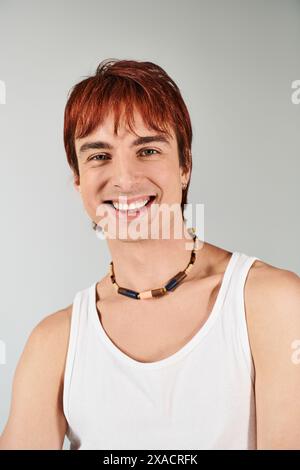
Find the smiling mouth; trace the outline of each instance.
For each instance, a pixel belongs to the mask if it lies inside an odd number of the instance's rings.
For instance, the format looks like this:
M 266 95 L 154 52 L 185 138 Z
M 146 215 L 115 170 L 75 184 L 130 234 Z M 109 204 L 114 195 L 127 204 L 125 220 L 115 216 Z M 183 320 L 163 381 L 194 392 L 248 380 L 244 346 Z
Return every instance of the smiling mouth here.
M 117 203 L 119 207 L 117 207 L 113 204 L 112 200 L 108 200 L 104 201 L 105 204 L 109 204 L 116 212 L 126 213 L 131 214 L 131 213 L 135 213 L 138 211 L 140 211 L 151 204 L 156 198 L 156 196 L 152 195 L 150 196 L 148 196 L 147 199 L 148 199 L 146 203 L 140 206 L 134 207 L 130 209 L 129 210 L 130 203 L 129 205 L 120 203 L 120 204 Z

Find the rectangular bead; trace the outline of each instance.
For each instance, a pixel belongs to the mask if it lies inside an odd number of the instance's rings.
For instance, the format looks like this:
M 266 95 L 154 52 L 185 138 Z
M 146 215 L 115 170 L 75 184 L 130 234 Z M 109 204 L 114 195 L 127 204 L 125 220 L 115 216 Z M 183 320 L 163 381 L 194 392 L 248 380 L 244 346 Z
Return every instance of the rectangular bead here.
M 186 277 L 188 275 L 184 272 L 179 272 L 176 276 L 169 281 L 165 287 L 168 291 L 175 289 L 180 281 Z
M 165 290 L 164 288 L 161 288 L 152 290 L 151 289 L 152 297 L 159 297 L 165 294 Z
M 121 287 L 118 288 L 118 293 L 129 297 L 138 299 L 138 293 L 135 291 L 131 290 Z

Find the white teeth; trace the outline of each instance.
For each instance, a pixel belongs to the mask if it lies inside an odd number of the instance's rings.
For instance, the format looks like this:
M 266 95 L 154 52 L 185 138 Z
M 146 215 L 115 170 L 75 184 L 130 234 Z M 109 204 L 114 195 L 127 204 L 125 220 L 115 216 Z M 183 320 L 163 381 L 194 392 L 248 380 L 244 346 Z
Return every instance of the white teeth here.
M 143 200 L 128 204 L 124 203 L 113 202 L 113 205 L 116 209 L 121 210 L 127 211 L 130 210 L 134 210 L 142 207 L 146 205 L 146 204 L 150 199 L 151 198 L 146 198 L 148 199 Z

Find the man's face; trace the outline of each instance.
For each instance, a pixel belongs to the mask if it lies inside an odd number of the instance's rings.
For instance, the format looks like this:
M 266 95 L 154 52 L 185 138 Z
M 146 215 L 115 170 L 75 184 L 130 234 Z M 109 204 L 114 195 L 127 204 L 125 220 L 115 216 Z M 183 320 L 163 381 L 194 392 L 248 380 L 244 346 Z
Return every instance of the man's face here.
M 136 111 L 134 115 L 134 128 L 136 135 L 126 128 L 123 121 L 121 121 L 117 137 L 114 133 L 114 118 L 112 114 L 108 115 L 101 126 L 89 135 L 81 139 L 76 139 L 75 145 L 79 168 L 80 179 L 74 182 L 76 189 L 80 190 L 85 208 L 92 220 L 98 223 L 102 218 L 96 215 L 97 207 L 107 201 L 131 202 L 131 198 L 138 197 L 138 201 L 145 200 L 144 196 L 155 196 L 154 203 L 160 204 L 164 203 L 170 205 L 181 203 L 182 191 L 182 183 L 188 183 L 188 175 L 184 175 L 180 167 L 176 137 L 173 129 L 170 137 L 146 127 L 140 114 Z M 121 213 L 116 211 L 113 205 L 108 203 L 107 207 L 111 216 Z M 152 137 L 160 136 L 148 142 L 137 142 L 138 137 Z M 120 196 L 127 196 L 123 200 L 119 199 Z

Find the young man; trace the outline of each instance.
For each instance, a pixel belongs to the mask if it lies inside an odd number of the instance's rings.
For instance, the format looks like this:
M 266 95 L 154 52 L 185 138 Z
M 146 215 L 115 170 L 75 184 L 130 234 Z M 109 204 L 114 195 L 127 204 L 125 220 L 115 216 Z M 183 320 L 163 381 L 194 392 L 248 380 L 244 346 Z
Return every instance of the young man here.
M 74 184 L 95 227 L 102 227 L 114 265 L 104 278 L 77 293 L 72 304 L 42 320 L 30 335 L 15 374 L 10 415 L 0 441 L 0 449 L 61 449 L 66 432 L 74 449 L 300 449 L 300 366 L 299 362 L 300 326 L 300 280 L 297 274 L 275 267 L 242 253 L 229 251 L 206 242 L 190 247 L 194 234 L 186 227 L 183 215 L 192 168 L 191 154 L 192 132 L 189 115 L 178 88 L 164 70 L 150 62 L 122 61 L 103 61 L 94 75 L 77 84 L 70 95 L 65 112 L 65 146 L 69 162 L 74 174 Z M 181 237 L 163 237 L 162 224 L 158 223 L 157 237 L 146 235 L 160 218 L 159 208 L 174 206 L 180 208 L 180 213 L 168 213 L 171 230 L 180 221 L 182 232 Z M 119 231 L 115 237 L 106 228 L 115 224 Z M 137 238 L 133 234 L 138 222 L 143 230 Z M 130 226 L 134 229 L 123 238 L 119 233 Z

